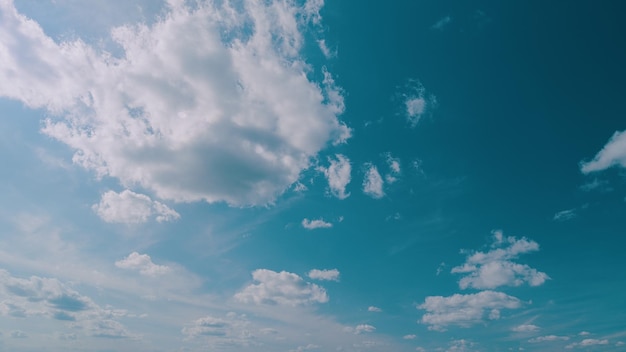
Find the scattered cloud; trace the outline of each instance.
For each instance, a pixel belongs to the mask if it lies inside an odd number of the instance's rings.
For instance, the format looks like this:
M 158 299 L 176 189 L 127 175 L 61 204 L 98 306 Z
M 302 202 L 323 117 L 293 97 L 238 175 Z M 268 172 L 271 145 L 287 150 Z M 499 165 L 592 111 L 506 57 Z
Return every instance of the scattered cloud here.
M 559 211 L 554 215 L 553 220 L 558 221 L 565 221 L 570 220 L 576 217 L 577 216 L 576 211 L 576 209 L 569 209 L 567 210 Z
M 363 192 L 373 198 L 378 199 L 384 197 L 383 184 L 383 180 L 377 168 L 373 164 L 369 163 L 365 164 L 365 166 L 367 169 L 365 177 L 363 183 Z
M 266 269 L 257 269 L 252 273 L 253 279 L 256 283 L 246 287 L 235 295 L 236 300 L 246 303 L 294 306 L 315 303 L 326 303 L 329 299 L 325 289 L 315 284 L 305 282 L 301 277 L 296 274 L 284 271 L 276 272 Z
M 310 230 L 322 228 L 330 228 L 333 226 L 332 223 L 327 222 L 322 219 L 310 220 L 306 218 L 302 220 L 302 226 L 306 229 Z
M 406 118 L 411 128 L 415 128 L 423 116 L 433 109 L 437 105 L 437 101 L 435 95 L 428 95 L 423 85 L 418 80 L 409 80 L 404 89 L 407 92 L 401 94 L 404 110 L 403 114 Z
M 439 296 L 432 296 L 426 297 L 425 302 L 417 307 L 428 312 L 421 318 L 421 323 L 429 325 L 429 329 L 443 331 L 447 325 L 456 325 L 464 327 L 479 323 L 484 322 L 486 318 L 490 320 L 497 320 L 500 316 L 500 310 L 505 309 L 515 309 L 520 308 L 522 303 L 519 299 L 505 294 L 501 292 L 489 291 L 483 291 L 473 294 L 456 294 L 447 297 Z
M 443 30 L 451 23 L 452 19 L 450 16 L 445 16 L 437 21 L 436 23 L 431 26 L 431 29 L 438 30 L 442 31 Z
M 314 269 L 310 271 L 309 270 L 308 277 L 315 280 L 334 281 L 339 281 L 340 274 L 339 270 L 335 269 L 325 270 Z
M 382 312 L 382 309 L 378 307 L 374 306 L 369 306 L 368 309 L 369 312 Z
M 591 161 L 581 163 L 580 168 L 582 173 L 587 174 L 592 172 L 596 172 L 604 170 L 617 165 L 622 167 L 626 167 L 626 131 L 618 132 L 613 133 L 613 135 L 601 150 L 596 155 Z
M 549 342 L 556 341 L 565 341 L 569 340 L 569 337 L 567 336 L 547 335 L 546 336 L 542 336 L 530 339 L 528 342 L 533 343 Z
M 359 324 L 353 329 L 353 333 L 359 335 L 359 334 L 368 333 L 374 332 L 376 329 L 374 326 L 367 324 Z
M 469 255 L 463 265 L 452 268 L 451 273 L 466 274 L 459 282 L 459 287 L 462 289 L 472 288 L 479 289 L 491 289 L 503 286 L 519 286 L 527 282 L 530 286 L 539 286 L 549 279 L 548 275 L 524 264 L 520 264 L 513 262 L 519 255 L 540 250 L 539 246 L 536 242 L 524 238 L 518 239 L 514 237 L 504 237 L 501 232 L 495 231 L 493 236 L 494 241 L 489 252 L 474 252 Z
M 391 153 L 387 153 L 386 156 L 386 160 L 389 168 L 389 172 L 385 175 L 385 181 L 390 184 L 394 183 L 398 180 L 398 176 L 401 174 L 401 170 L 400 159 L 396 158 L 391 155 Z
M 532 324 L 523 324 L 512 328 L 512 331 L 517 332 L 535 332 L 540 330 L 541 329 L 537 326 Z
M 585 339 L 580 342 L 571 343 L 565 347 L 567 349 L 580 348 L 592 346 L 603 345 L 608 345 L 609 341 L 606 339 Z
M 330 164 L 327 168 L 322 167 L 318 167 L 318 170 L 324 174 L 328 182 L 331 194 L 340 199 L 345 199 L 351 194 L 346 192 L 346 188 L 351 180 L 351 165 L 349 159 L 343 155 L 337 154 L 334 159 L 329 156 L 328 160 Z
M 157 276 L 165 274 L 171 271 L 170 267 L 163 265 L 158 265 L 153 263 L 149 255 L 145 254 L 140 254 L 137 252 L 133 252 L 125 258 L 121 260 L 115 262 L 115 266 L 122 269 L 132 270 L 137 271 L 141 274 L 147 276 Z
M 412 340 L 416 338 L 416 335 L 414 334 L 407 334 L 409 335 L 405 335 L 404 334 L 403 339 L 408 340 Z
M 114 56 L 80 40 L 69 40 L 59 43 L 48 37 L 37 23 L 18 13 L 10 0 L 0 3 L 2 22 L 0 29 L 2 60 L 0 67 L 0 80 L 12 83 L 0 86 L 0 96 L 20 101 L 30 108 L 47 110 L 48 117 L 43 124 L 42 132 L 75 150 L 73 162 L 93 172 L 98 176 L 118 179 L 124 185 L 138 185 L 154 193 L 157 198 L 183 202 L 225 202 L 234 206 L 269 204 L 298 180 L 301 172 L 311 166 L 310 160 L 330 143 L 343 143 L 351 135 L 350 129 L 337 118 L 344 110 L 342 90 L 335 86 L 330 73 L 324 70 L 324 82 L 309 81 L 311 68 L 302 55 L 304 28 L 319 25 L 321 2 L 308 1 L 303 5 L 283 1 L 247 2 L 234 7 L 230 2 L 203 2 L 189 7 L 182 1 L 170 1 L 166 12 L 152 24 L 124 25 L 111 30 L 112 39 L 122 49 Z
M 582 336 L 589 336 L 590 334 L 590 332 L 586 331 L 582 331 L 577 335 Z
M 129 190 L 125 190 L 119 193 L 112 191 L 105 192 L 101 197 L 100 203 L 92 205 L 92 208 L 103 221 L 113 223 L 125 223 L 130 224 L 143 223 L 147 222 L 150 217 L 155 216 L 158 222 L 171 221 L 179 219 L 180 215 L 175 211 L 158 201 L 154 201 L 146 195 L 133 192 Z

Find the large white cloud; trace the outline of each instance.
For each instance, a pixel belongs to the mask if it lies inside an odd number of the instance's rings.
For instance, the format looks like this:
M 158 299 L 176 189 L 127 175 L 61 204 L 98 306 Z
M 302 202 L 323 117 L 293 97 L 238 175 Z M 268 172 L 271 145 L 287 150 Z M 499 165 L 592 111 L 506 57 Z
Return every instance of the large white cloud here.
M 129 190 L 125 190 L 119 193 L 112 191 L 108 191 L 101 195 L 101 200 L 98 204 L 94 204 L 92 208 L 104 221 L 118 223 L 145 223 L 151 216 L 155 215 L 158 222 L 171 221 L 181 218 L 178 213 L 161 202 L 154 201 L 149 197 L 145 195 L 136 193 Z
M 266 269 L 257 269 L 252 273 L 253 279 L 257 283 L 249 285 L 235 295 L 235 299 L 245 303 L 294 306 L 315 303 L 326 303 L 329 299 L 325 289 L 315 284 L 305 282 L 301 277 L 296 274 L 284 271 L 276 272 Z
M 263 1 L 245 0 L 235 6 L 230 2 L 201 2 L 195 9 L 186 8 L 183 1 L 168 1 L 169 10 L 152 25 L 123 26 L 112 30 L 112 38 L 123 49 L 120 55 L 110 55 L 80 40 L 57 43 L 45 34 L 37 23 L 18 14 L 10 0 L 2 0 L 0 4 L 0 81 L 12 83 L 0 85 L 0 96 L 21 101 L 30 108 L 45 108 L 50 116 L 44 123 L 43 132 L 71 147 L 75 152 L 73 161 L 99 175 L 117 178 L 126 186 L 139 185 L 154 192 L 159 198 L 177 201 L 225 201 L 232 205 L 253 205 L 271 202 L 299 178 L 300 172 L 310 166 L 311 159 L 330 142 L 341 143 L 350 136 L 350 130 L 336 118 L 344 109 L 342 94 L 327 71 L 323 70 L 324 80 L 318 84 L 306 76 L 313 70 L 301 57 L 304 27 L 320 22 L 319 11 L 323 1 L 307 1 L 302 7 L 287 1 Z
M 586 173 L 600 171 L 616 165 L 623 167 L 626 167 L 626 131 L 615 132 L 606 144 L 596 155 L 591 161 L 581 163 L 581 172 Z
M 421 323 L 429 325 L 429 329 L 438 330 L 444 330 L 447 325 L 457 325 L 465 327 L 482 322 L 486 319 L 493 320 L 499 319 L 501 309 L 516 309 L 521 307 L 521 301 L 515 297 L 508 295 L 504 293 L 487 290 L 472 294 L 456 294 L 447 297 L 441 296 L 432 296 L 426 297 L 425 302 L 417 307 L 428 312 L 422 316 Z
M 115 266 L 122 269 L 133 270 L 138 271 L 140 274 L 148 276 L 156 276 L 160 275 L 165 274 L 171 271 L 170 267 L 163 265 L 158 265 L 152 262 L 151 257 L 146 254 L 140 254 L 136 252 L 133 252 L 125 258 L 121 260 L 115 262 Z
M 524 264 L 519 264 L 512 261 L 522 254 L 537 251 L 539 250 L 539 245 L 534 241 L 524 238 L 518 239 L 512 236 L 504 237 L 501 232 L 494 232 L 494 241 L 489 252 L 485 252 L 477 251 L 468 256 L 465 263 L 463 265 L 452 268 L 451 273 L 467 274 L 459 282 L 460 288 L 492 289 L 502 286 L 519 286 L 527 282 L 530 286 L 537 286 L 542 284 L 549 279 L 548 275 Z

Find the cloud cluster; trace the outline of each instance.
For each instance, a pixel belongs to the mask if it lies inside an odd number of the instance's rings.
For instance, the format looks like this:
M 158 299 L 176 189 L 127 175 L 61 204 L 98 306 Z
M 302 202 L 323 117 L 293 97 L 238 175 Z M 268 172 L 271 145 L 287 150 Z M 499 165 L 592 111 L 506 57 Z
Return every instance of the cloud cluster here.
M 124 269 L 138 271 L 141 275 L 150 276 L 157 276 L 165 274 L 171 271 L 171 268 L 167 266 L 154 264 L 152 261 L 150 256 L 146 254 L 140 254 L 137 252 L 133 252 L 125 258 L 121 260 L 115 262 L 115 266 L 119 268 Z
M 473 294 L 455 294 L 449 297 L 437 296 L 430 296 L 425 299 L 425 302 L 417 307 L 428 312 L 422 316 L 421 323 L 429 325 L 429 329 L 436 330 L 445 330 L 445 326 L 452 324 L 466 327 L 479 322 L 483 321 L 485 317 L 491 320 L 496 320 L 500 318 L 500 311 L 503 309 L 516 309 L 521 307 L 521 301 L 518 299 L 500 292 L 486 290 Z
M 503 237 L 502 232 L 495 232 L 494 237 L 494 242 L 490 251 L 486 252 L 477 251 L 467 257 L 466 261 L 463 265 L 452 268 L 451 273 L 467 274 L 459 282 L 460 288 L 491 289 L 503 286 L 519 286 L 527 282 L 530 286 L 537 286 L 542 284 L 549 278 L 547 274 L 538 271 L 530 266 L 513 262 L 519 255 L 540 250 L 538 244 L 525 238 L 518 239 L 514 237 Z
M 182 1 L 169 1 L 166 13 L 152 25 L 121 26 L 112 30 L 112 38 L 122 49 L 118 56 L 78 40 L 58 43 L 44 33 L 37 23 L 18 13 L 11 1 L 0 1 L 0 81 L 12 83 L 0 86 L 0 96 L 20 101 L 29 107 L 48 110 L 48 116 L 43 125 L 43 133 L 66 144 L 75 151 L 73 161 L 100 176 L 111 176 L 127 187 L 138 185 L 153 192 L 158 198 L 186 202 L 198 201 L 223 202 L 238 206 L 270 203 L 299 178 L 301 171 L 309 167 L 313 157 L 330 143 L 343 143 L 350 135 L 350 129 L 337 119 L 344 109 L 342 92 L 325 69 L 323 83 L 307 78 L 312 69 L 300 55 L 304 44 L 303 30 L 312 25 L 319 25 L 321 1 L 310 0 L 302 4 L 277 0 L 263 1 L 244 0 L 236 6 L 229 2 L 202 2 L 191 8 Z
M 155 216 L 158 222 L 172 221 L 181 218 L 177 212 L 158 201 L 154 201 L 149 197 L 145 195 L 136 193 L 129 190 L 125 190 L 119 193 L 112 191 L 108 191 L 102 194 L 100 202 L 91 207 L 98 215 L 102 219 L 106 222 L 115 223 L 125 223 L 130 224 L 147 222 L 150 217 Z
M 305 282 L 301 277 L 296 274 L 284 271 L 276 272 L 266 269 L 257 269 L 252 273 L 253 279 L 256 283 L 249 285 L 235 295 L 235 299 L 245 303 L 294 306 L 316 303 L 326 303 L 329 299 L 325 289 L 315 284 Z

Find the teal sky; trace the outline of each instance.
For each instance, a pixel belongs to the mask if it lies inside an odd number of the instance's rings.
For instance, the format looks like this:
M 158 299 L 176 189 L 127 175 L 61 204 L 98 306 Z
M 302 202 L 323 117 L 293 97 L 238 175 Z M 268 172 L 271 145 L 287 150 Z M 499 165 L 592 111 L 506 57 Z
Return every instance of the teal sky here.
M 0 0 L 0 231 L 0 351 L 621 351 L 626 349 L 626 258 L 623 254 L 626 201 L 626 142 L 624 4 L 618 1 L 570 1 L 567 5 L 542 1 L 398 1 L 373 5 L 352 1 L 297 0 L 151 1 Z

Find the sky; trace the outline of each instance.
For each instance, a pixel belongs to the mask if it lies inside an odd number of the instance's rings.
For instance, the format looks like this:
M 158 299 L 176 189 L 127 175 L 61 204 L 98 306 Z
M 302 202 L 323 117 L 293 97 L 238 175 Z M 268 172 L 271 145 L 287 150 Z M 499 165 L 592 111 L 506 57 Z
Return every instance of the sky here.
M 377 4 L 330 0 L 90 0 L 0 0 L 0 303 L 0 351 L 626 351 L 626 258 L 623 254 L 626 201 L 626 90 L 625 4 L 619 1 L 588 2 L 502 1 L 401 0 Z

